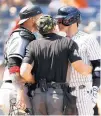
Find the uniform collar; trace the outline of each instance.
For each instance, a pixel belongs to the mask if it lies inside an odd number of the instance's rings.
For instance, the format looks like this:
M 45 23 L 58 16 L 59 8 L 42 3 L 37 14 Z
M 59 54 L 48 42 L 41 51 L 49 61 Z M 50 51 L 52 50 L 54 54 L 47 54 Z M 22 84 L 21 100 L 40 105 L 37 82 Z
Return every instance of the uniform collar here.
M 57 34 L 53 33 L 47 33 L 49 34 L 44 34 L 43 37 L 44 39 L 53 40 L 57 39 Z
M 61 36 L 66 37 L 67 35 L 65 32 L 61 31 L 60 30 L 57 34 Z
M 79 29 L 75 35 L 71 37 L 67 36 L 67 34 L 65 32 L 61 31 L 57 34 L 64 37 L 72 38 L 72 40 L 74 40 L 76 35 L 79 33 Z

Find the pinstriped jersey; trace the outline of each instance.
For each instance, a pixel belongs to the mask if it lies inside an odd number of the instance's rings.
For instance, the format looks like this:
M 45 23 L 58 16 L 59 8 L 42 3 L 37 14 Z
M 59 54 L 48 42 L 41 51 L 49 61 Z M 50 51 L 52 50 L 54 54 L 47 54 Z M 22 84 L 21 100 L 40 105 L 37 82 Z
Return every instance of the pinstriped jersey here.
M 97 38 L 92 37 L 91 35 L 81 31 L 77 31 L 79 32 L 74 36 L 71 38 L 78 44 L 79 50 L 79 54 L 84 62 L 86 64 L 91 65 L 90 61 L 100 59 L 101 57 L 100 52 L 100 48 L 99 44 L 96 39 Z M 69 65 L 69 70 L 67 74 L 67 77 L 70 77 L 70 86 L 76 86 L 87 83 L 88 82 L 92 82 L 92 76 L 90 73 L 88 76 L 84 76 L 79 73 L 75 70 L 74 69 L 73 67 Z

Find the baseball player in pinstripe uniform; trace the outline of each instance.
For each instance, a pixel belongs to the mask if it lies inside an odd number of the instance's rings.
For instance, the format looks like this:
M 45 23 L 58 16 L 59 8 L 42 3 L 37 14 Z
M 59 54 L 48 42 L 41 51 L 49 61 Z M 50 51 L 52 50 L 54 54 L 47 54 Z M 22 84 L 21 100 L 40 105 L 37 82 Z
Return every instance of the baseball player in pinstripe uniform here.
M 96 71 L 95 69 L 98 67 L 100 67 L 100 50 L 99 45 L 97 41 L 94 37 L 91 37 L 91 35 L 84 32 L 78 30 L 78 26 L 80 22 L 80 13 L 78 9 L 74 7 L 70 6 L 65 6 L 67 7 L 63 7 L 58 10 L 58 14 L 56 17 L 60 31 L 59 34 L 62 34 L 63 36 L 67 36 L 71 38 L 78 44 L 79 48 L 79 53 L 81 57 L 85 63 L 93 66 L 93 69 L 92 74 L 87 75 L 89 76 L 84 76 L 80 74 L 71 66 L 69 66 L 69 72 L 67 76 L 70 77 L 70 85 L 71 87 L 75 87 L 75 90 L 71 93 L 76 96 L 77 96 L 77 106 L 79 114 L 80 115 L 93 115 L 94 111 L 93 110 L 93 106 L 92 101 L 95 102 L 95 100 L 98 89 L 100 82 L 99 84 L 100 75 L 100 71 L 98 70 Z M 92 88 L 93 85 L 93 90 Z M 92 98 L 91 96 L 92 94 Z M 75 53 L 76 55 L 76 52 Z

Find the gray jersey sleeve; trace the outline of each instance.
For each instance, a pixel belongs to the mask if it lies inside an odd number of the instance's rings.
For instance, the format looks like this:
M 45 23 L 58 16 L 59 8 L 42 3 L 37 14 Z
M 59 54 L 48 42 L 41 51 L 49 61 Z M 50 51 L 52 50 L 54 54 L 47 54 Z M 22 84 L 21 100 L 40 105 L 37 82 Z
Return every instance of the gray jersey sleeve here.
M 7 49 L 6 50 L 7 58 L 16 57 L 20 58 L 21 59 L 24 57 L 25 53 L 25 49 L 27 45 L 28 45 L 30 41 L 23 38 L 19 35 L 17 34 L 19 33 L 16 33 L 12 35 L 10 39 L 7 43 Z

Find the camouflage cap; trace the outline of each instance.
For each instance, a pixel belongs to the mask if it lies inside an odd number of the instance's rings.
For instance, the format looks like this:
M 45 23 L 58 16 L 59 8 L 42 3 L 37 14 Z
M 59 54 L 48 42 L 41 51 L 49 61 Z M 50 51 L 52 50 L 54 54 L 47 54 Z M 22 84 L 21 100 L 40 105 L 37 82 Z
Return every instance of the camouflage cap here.
M 53 29 L 55 24 L 53 18 L 49 15 L 45 15 L 41 16 L 38 20 L 36 24 L 37 24 L 37 28 L 41 35 L 42 34 L 46 34 L 51 30 Z

